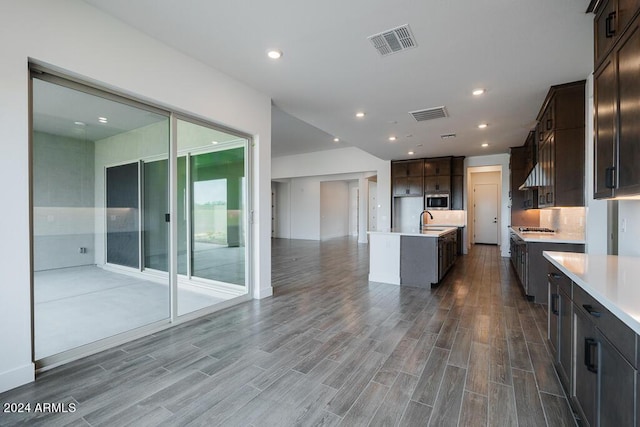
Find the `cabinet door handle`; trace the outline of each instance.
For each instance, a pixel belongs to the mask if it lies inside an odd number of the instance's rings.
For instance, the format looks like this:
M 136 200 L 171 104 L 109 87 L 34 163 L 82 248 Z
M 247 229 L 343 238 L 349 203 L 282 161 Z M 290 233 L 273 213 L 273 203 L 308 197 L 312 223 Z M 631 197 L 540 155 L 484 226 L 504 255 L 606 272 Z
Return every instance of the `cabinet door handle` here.
M 552 119 L 548 119 L 546 122 L 546 128 L 547 130 L 551 130 L 552 126 Z
M 559 315 L 558 305 L 559 295 L 560 294 L 551 294 L 551 310 L 554 315 Z
M 613 20 L 614 20 L 616 16 L 616 12 L 614 11 L 610 13 L 609 13 L 605 21 L 605 34 L 606 38 L 610 38 L 614 36 L 616 32 L 613 24 Z
M 562 276 L 560 274 L 554 273 L 548 273 L 548 277 L 554 279 L 560 279 Z
M 595 339 L 591 338 L 585 338 L 584 351 L 584 363 L 587 368 L 590 372 L 597 373 L 598 371 L 598 343 Z
M 615 167 L 613 166 L 611 167 L 607 167 L 605 171 L 605 187 L 611 189 L 615 188 Z
M 588 304 L 583 304 L 583 308 L 591 315 L 595 317 L 601 317 L 601 312 L 594 309 L 592 305 Z

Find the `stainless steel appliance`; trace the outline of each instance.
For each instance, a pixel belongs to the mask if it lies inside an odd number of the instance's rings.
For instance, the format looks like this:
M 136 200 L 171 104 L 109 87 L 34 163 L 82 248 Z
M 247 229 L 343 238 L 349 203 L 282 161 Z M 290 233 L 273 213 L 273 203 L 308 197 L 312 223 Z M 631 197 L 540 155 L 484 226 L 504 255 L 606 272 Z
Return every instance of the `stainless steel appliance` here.
M 425 209 L 434 210 L 448 210 L 450 207 L 450 197 L 449 193 L 435 193 L 431 194 L 425 194 Z

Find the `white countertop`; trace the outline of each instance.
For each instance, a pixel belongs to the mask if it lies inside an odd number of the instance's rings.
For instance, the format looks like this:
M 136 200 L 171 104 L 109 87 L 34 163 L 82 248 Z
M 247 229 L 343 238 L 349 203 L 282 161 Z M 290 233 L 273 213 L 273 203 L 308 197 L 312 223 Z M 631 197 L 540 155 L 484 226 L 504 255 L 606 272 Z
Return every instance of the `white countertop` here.
M 580 233 L 565 233 L 561 232 L 551 233 L 529 232 L 521 232 L 515 227 L 510 227 L 510 231 L 513 232 L 526 242 L 534 242 L 557 243 L 585 244 L 584 234 Z
M 418 228 L 413 228 L 397 230 L 393 229 L 389 231 L 369 231 L 368 234 L 381 234 L 407 236 L 434 237 L 439 237 L 453 231 L 457 231 L 458 226 L 451 226 L 429 225 L 421 230 Z
M 567 275 L 570 279 L 598 301 L 638 334 L 640 334 L 640 257 L 617 256 L 607 255 L 593 255 L 569 252 L 558 252 L 544 251 L 543 254 L 545 258 Z

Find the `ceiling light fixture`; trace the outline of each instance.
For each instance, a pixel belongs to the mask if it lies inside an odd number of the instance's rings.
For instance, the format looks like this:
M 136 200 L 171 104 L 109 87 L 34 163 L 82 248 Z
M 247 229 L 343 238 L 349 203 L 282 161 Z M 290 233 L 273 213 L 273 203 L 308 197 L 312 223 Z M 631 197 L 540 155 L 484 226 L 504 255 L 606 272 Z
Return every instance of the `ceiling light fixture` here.
M 472 93 L 475 96 L 479 96 L 484 94 L 485 93 L 485 89 L 479 88 L 478 89 L 474 89 Z
M 483 129 L 488 127 L 488 124 L 486 123 L 482 123 L 478 125 L 478 128 Z
M 389 139 L 389 141 L 396 141 L 397 138 L 395 136 L 391 136 L 387 139 Z
M 414 151 L 410 151 L 409 150 L 408 155 L 414 155 L 415 154 Z
M 339 142 L 340 140 L 340 139 L 336 137 L 336 138 L 333 139 L 334 142 Z
M 98 117 L 98 121 L 101 123 L 105 124 L 108 123 L 108 119 L 104 117 Z
M 481 147 L 485 147 L 485 148 L 489 146 L 489 144 L 488 143 L 485 143 L 481 144 Z
M 218 143 L 218 141 L 214 141 L 216 140 L 212 141 L 211 142 L 212 145 L 217 145 Z
M 268 57 L 272 59 L 277 59 L 281 58 L 283 54 L 282 51 L 276 49 L 272 49 L 267 52 Z
M 356 115 L 356 117 L 361 118 L 362 118 L 366 115 L 365 114 L 364 112 L 357 112 Z

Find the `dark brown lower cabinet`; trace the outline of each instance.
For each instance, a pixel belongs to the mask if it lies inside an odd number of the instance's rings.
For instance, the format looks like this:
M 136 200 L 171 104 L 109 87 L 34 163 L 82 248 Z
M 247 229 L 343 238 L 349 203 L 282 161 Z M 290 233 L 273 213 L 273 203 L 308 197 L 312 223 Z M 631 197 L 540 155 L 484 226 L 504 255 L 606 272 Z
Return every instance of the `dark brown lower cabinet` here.
M 565 388 L 570 391 L 572 380 L 572 361 L 573 317 L 573 306 L 570 295 L 564 292 L 564 290 L 561 286 L 560 291 L 559 304 L 558 304 L 560 313 L 559 320 L 559 344 L 560 348 L 558 369 L 559 377 Z
M 599 384 L 598 389 L 599 415 L 599 426 L 633 426 L 635 421 L 635 401 L 633 397 L 635 393 L 636 371 L 605 337 L 600 331 L 596 331 L 596 339 L 600 347 L 598 365 Z
M 635 415 L 635 392 L 637 371 L 613 345 L 606 337 L 605 333 L 596 328 L 591 319 L 591 315 L 585 313 L 584 308 L 574 305 L 574 314 L 576 333 L 576 344 L 575 395 L 573 401 L 582 413 L 583 426 L 633 426 L 636 422 Z
M 548 325 L 549 329 L 548 336 L 549 343 L 554 356 L 554 360 L 559 377 L 566 390 L 571 391 L 571 379 L 573 315 L 573 306 L 571 298 L 572 283 L 567 277 L 557 271 L 552 265 L 551 270 L 548 276 L 549 280 L 549 290 Z
M 617 426 L 640 426 L 640 416 L 636 413 L 640 407 L 640 386 L 636 367 L 640 353 L 637 349 L 638 336 L 616 316 L 553 265 L 548 265 L 548 291 L 549 295 L 548 318 L 548 338 L 558 375 L 569 397 L 582 426 L 592 427 Z
M 598 382 L 597 371 L 597 355 L 599 347 L 596 340 L 595 327 L 587 316 L 576 306 L 574 309 L 574 322 L 576 338 L 575 355 L 576 353 L 575 382 L 575 387 L 573 399 L 574 404 L 578 410 L 583 426 L 588 427 L 595 427 L 597 418 L 597 388 Z

